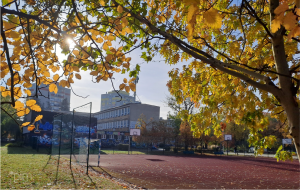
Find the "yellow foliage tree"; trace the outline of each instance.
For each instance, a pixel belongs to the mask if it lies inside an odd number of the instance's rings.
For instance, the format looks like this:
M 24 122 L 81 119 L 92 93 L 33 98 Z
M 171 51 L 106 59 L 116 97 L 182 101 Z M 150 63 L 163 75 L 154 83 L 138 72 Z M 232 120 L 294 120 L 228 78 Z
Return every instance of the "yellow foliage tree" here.
M 246 123 L 254 136 L 267 125 L 268 121 L 261 112 L 265 111 L 285 123 L 295 144 L 298 156 L 300 158 L 299 90 L 300 66 L 298 57 L 300 29 L 298 25 L 300 1 L 258 0 L 252 1 L 244 0 L 235 3 L 225 0 L 216 1 L 188 0 L 146 0 L 124 1 L 111 0 L 91 1 L 63 1 L 59 0 L 45 1 L 27 1 L 21 7 L 17 1 L 7 1 L 6 5 L 1 6 L 1 43 L 4 47 L 1 51 L 1 76 L 6 83 L 1 88 L 2 95 L 12 97 L 10 102 L 0 102 L 14 106 L 20 115 L 28 113 L 31 109 L 15 103 L 25 96 L 29 96 L 26 90 L 33 83 L 51 85 L 51 90 L 56 92 L 57 85 L 68 87 L 72 86 L 74 74 L 82 70 L 89 70 L 95 82 L 111 80 L 115 72 L 129 73 L 129 77 L 135 77 L 140 69 L 139 65 L 131 69 L 129 64 L 131 59 L 125 54 L 139 48 L 143 50 L 141 57 L 148 61 L 159 52 L 165 59 L 168 64 L 175 64 L 182 60 L 188 63 L 181 70 L 177 69 L 170 71 L 171 80 L 168 84 L 172 95 L 176 97 L 188 97 L 199 109 L 199 113 L 192 117 L 191 128 L 196 135 L 200 135 L 209 126 L 217 127 L 218 115 L 226 115 L 224 122 Z M 135 90 L 134 83 L 125 81 L 118 87 L 127 91 Z M 59 46 L 67 57 L 61 64 L 58 60 L 55 46 Z M 121 42 L 123 46 L 115 47 L 113 41 Z M 60 69 L 64 72 L 60 76 L 56 75 Z M 177 98 L 179 103 L 185 100 Z M 71 40 L 74 46 L 68 45 Z M 263 139 L 253 138 L 259 141 Z

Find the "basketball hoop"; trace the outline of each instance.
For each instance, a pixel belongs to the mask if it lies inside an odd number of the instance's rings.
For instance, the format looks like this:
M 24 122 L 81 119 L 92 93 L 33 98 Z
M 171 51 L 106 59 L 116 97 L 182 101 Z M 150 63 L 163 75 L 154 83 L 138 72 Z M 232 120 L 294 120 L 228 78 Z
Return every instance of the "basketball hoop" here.
M 140 129 L 130 129 L 130 136 L 140 136 Z

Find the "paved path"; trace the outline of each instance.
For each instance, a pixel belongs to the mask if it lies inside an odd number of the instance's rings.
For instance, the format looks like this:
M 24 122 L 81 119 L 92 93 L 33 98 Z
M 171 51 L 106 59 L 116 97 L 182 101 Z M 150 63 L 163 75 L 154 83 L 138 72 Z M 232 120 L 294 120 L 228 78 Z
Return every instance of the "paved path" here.
M 101 155 L 101 167 L 109 172 L 115 177 L 123 179 L 146 188 L 169 189 L 177 189 L 175 188 L 186 189 L 194 188 L 201 189 L 228 188 L 233 189 L 237 188 L 258 189 L 300 189 L 300 167 L 298 160 L 282 162 L 278 162 L 274 159 L 267 158 L 263 158 L 227 156 L 169 156 L 147 155 Z M 90 164 L 96 166 L 97 164 L 97 156 L 91 154 L 90 159 Z

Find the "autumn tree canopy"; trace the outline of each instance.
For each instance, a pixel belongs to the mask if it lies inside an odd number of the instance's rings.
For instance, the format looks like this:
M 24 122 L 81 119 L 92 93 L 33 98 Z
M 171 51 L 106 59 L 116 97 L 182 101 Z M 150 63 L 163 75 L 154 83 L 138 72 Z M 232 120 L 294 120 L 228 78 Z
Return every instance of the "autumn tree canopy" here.
M 157 54 L 163 56 L 168 64 L 175 64 L 181 61 L 187 62 L 183 68 L 170 71 L 171 80 L 167 83 L 171 93 L 180 104 L 184 101 L 182 97 L 189 98 L 199 109 L 199 113 L 192 115 L 191 128 L 195 136 L 199 136 L 212 125 L 214 129 L 220 128 L 218 115 L 225 115 L 224 123 L 232 121 L 238 124 L 242 122 L 247 125 L 253 137 L 269 123 L 262 111 L 267 112 L 284 123 L 294 141 L 298 156 L 300 152 L 299 123 L 299 89 L 300 69 L 298 48 L 300 29 L 298 22 L 300 1 L 272 0 L 268 1 L 260 0 L 251 1 L 247 0 L 235 1 L 222 0 L 218 1 L 186 0 L 134 0 L 128 1 L 106 0 L 89 1 L 61 0 L 42 1 L 28 0 L 24 2 L 5 0 L 1 8 L 1 37 L 3 50 L 1 50 L 1 76 L 5 84 L 0 87 L 3 97 L 11 95 L 11 101 L 0 104 L 10 104 L 17 110 L 19 115 L 25 114 L 32 110 L 40 110 L 34 102 L 23 104 L 19 99 L 28 96 L 37 96 L 26 89 L 34 82 L 48 84 L 51 91 L 57 92 L 57 85 L 72 87 L 73 77 L 81 79 L 80 70 L 89 70 L 94 82 L 111 80 L 115 72 L 129 73 L 129 77 L 125 77 L 123 82 L 116 90 L 123 89 L 127 91 L 136 90 L 133 81 L 140 65 L 130 69 L 130 58 L 126 55 L 136 49 L 142 49 L 141 57 L 149 61 Z M 260 142 L 259 150 L 268 147 L 272 140 L 255 138 Z M 57 53 L 67 54 L 67 59 L 62 62 L 58 61 Z M 58 46 L 63 52 L 56 52 Z M 75 45 L 70 47 L 69 40 Z

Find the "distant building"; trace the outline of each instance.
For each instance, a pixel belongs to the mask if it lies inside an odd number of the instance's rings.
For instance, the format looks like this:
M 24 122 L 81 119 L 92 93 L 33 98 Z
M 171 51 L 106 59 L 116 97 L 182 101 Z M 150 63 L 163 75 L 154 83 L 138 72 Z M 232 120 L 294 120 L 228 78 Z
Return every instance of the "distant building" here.
M 161 116 L 160 119 L 160 121 L 165 123 L 167 127 L 174 128 L 175 126 L 174 120 L 169 118 L 165 119 L 164 120 Z
M 56 95 L 54 92 L 49 92 L 49 86 L 42 84 L 39 86 L 40 90 L 38 92 L 38 99 L 31 97 L 31 99 L 36 99 L 39 104 L 43 110 L 60 111 L 63 104 L 62 104 L 63 102 L 65 107 L 66 107 L 64 111 L 69 111 L 70 109 L 70 89 L 62 87 L 57 85 L 58 89 L 58 91 Z M 31 94 L 33 97 L 36 93 L 36 83 L 34 83 L 33 82 L 32 87 L 28 88 L 31 92 Z M 66 99 L 65 101 L 63 100 Z
M 112 92 L 108 92 L 105 94 L 101 94 L 101 111 L 109 109 L 116 107 L 122 106 L 122 105 L 130 103 L 136 103 L 135 98 L 129 95 L 130 94 L 124 91 L 119 91 L 119 93 L 122 97 L 122 100 L 121 97 L 114 91 L 110 91 Z
M 142 114 L 149 120 L 152 119 L 158 121 L 159 119 L 160 112 L 160 108 L 161 107 L 152 105 L 137 103 L 130 103 L 124 105 L 104 110 L 93 114 L 94 115 L 92 116 L 97 118 L 97 130 L 100 131 L 114 131 L 125 132 L 123 131 L 129 132 L 131 128 L 135 128 L 135 126 L 138 120 Z

